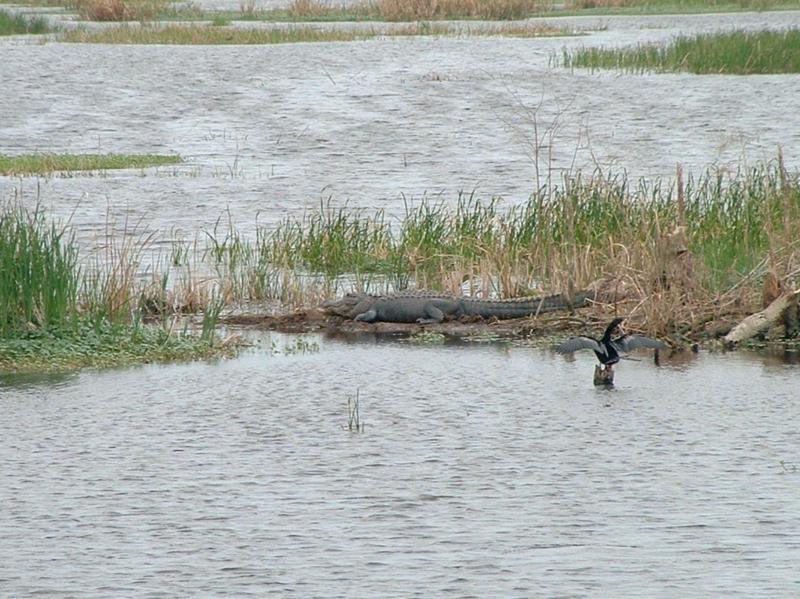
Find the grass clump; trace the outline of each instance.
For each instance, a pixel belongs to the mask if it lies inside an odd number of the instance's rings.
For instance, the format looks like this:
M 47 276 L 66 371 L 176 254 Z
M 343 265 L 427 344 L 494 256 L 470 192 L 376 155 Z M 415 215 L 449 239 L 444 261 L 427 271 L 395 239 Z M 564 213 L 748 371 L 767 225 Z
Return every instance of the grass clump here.
M 77 253 L 72 235 L 65 229 L 45 223 L 41 211 L 30 213 L 12 205 L 0 213 L 0 337 L 12 336 L 31 330 L 69 327 L 73 324 L 77 309 L 80 276 Z
M 797 8 L 800 4 L 795 0 L 567 0 L 564 4 L 564 11 L 587 11 L 603 13 L 618 13 L 622 14 L 639 13 L 681 13 L 704 12 L 730 12 L 752 10 L 776 10 Z
M 472 19 L 501 20 L 522 19 L 538 13 L 551 7 L 552 2 L 540 0 L 374 0 L 371 4 L 383 20 L 391 21 L 411 21 L 441 19 Z
M 61 171 L 65 172 L 78 171 L 96 171 L 116 169 L 142 168 L 182 163 L 183 159 L 176 155 L 157 155 L 151 154 L 137 155 L 115 154 L 57 154 L 44 153 L 40 154 L 28 154 L 12 156 L 0 155 L 0 174 L 16 176 L 23 175 L 41 175 Z
M 93 21 L 141 21 L 152 20 L 156 18 L 167 9 L 169 3 L 165 0 L 75 0 L 72 4 L 82 19 Z
M 136 294 L 121 288 L 126 284 L 133 285 L 132 278 L 119 280 L 120 273 L 132 273 L 136 269 L 132 262 L 122 268 L 112 263 L 109 271 L 88 276 L 81 270 L 75 238 L 69 228 L 46 223 L 40 210 L 31 212 L 14 205 L 6 205 L 0 212 L 0 371 L 61 370 L 84 366 L 109 366 L 157 361 L 195 359 L 230 353 L 236 349 L 234 345 L 216 342 L 213 330 L 219 316 L 219 310 L 211 305 L 210 317 L 204 318 L 202 335 L 177 334 L 172 331 L 174 323 L 164 322 L 164 326 L 143 325 Z
M 0 35 L 35 34 L 42 34 L 51 32 L 46 20 L 42 17 L 27 17 L 10 13 L 6 11 L 0 10 Z
M 67 32 L 62 41 L 75 43 L 130 44 L 206 45 L 252 45 L 309 42 L 350 41 L 375 37 L 375 33 L 338 29 L 322 29 L 311 27 L 239 28 L 227 28 L 219 26 L 195 25 L 173 25 L 164 27 L 153 26 L 108 28 L 101 30 L 91 30 L 77 29 Z
M 63 41 L 75 43 L 196 45 L 253 45 L 291 43 L 353 41 L 364 40 L 381 37 L 424 36 L 469 36 L 496 35 L 522 37 L 533 37 L 574 35 L 573 31 L 565 28 L 540 25 L 499 26 L 490 28 L 476 27 L 462 27 L 426 22 L 419 22 L 383 30 L 378 28 L 361 30 L 338 28 L 322 28 L 307 26 L 295 26 L 260 28 L 231 28 L 212 22 L 212 26 L 204 25 L 187 25 L 131 27 L 125 26 L 92 31 L 80 29 L 69 31 L 62 36 Z
M 564 50 L 562 65 L 569 68 L 616 69 L 631 72 L 688 72 L 698 74 L 775 74 L 800 72 L 800 28 L 791 30 L 748 32 L 740 31 L 679 37 L 667 45 L 638 45 L 633 48 L 608 49 L 600 48 L 585 48 L 571 52 Z

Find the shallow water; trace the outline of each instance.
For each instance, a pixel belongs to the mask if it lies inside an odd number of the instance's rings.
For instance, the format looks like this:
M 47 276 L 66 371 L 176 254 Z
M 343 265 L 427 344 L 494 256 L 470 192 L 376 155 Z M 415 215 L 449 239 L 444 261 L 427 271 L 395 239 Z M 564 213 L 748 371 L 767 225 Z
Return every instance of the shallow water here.
M 227 208 L 243 231 L 316 206 L 322 198 L 399 215 L 404 212 L 403 198 L 419 200 L 424 194 L 453 202 L 461 190 L 487 198 L 500 195 L 508 205 L 525 201 L 536 184 L 532 145 L 534 121 L 540 132 L 540 182 L 549 170 L 574 167 L 626 170 L 633 176 L 671 176 L 678 161 L 692 174 L 711 166 L 734 167 L 742 162 L 775 157 L 781 145 L 789 168 L 800 166 L 800 76 L 625 75 L 614 72 L 569 71 L 549 64 L 562 48 L 665 40 L 677 34 L 717 29 L 783 27 L 798 22 L 799 12 L 707 16 L 560 19 L 579 29 L 605 27 L 586 36 L 541 39 L 465 38 L 386 38 L 359 42 L 217 47 L 120 46 L 44 43 L 16 38 L 0 42 L 0 77 L 15 93 L 0 96 L 0 151 L 7 154 L 27 152 L 175 152 L 189 160 L 186 166 L 45 179 L 0 178 L 0 195 L 5 198 L 21 194 L 31 203 L 37 199 L 57 216 L 71 216 L 88 245 L 105 225 L 108 213 L 119 222 L 127 212 L 130 220 L 170 237 L 211 227 Z M 550 145 L 547 130 L 556 131 Z
M 0 423 L 0 584 L 6 596 L 262 596 L 335 597 L 339 596 L 790 597 L 800 592 L 798 431 L 800 370 L 779 360 L 744 354 L 684 356 L 656 367 L 649 359 L 619 365 L 616 389 L 602 391 L 591 386 L 592 356 L 580 355 L 572 363 L 543 349 L 475 345 L 434 346 L 318 339 L 320 351 L 292 353 L 293 342 L 274 335 L 277 356 L 263 348 L 231 361 L 79 373 L 58 379 L 1 379 L 0 396 L 4 417 Z M 364 433 L 348 432 L 346 400 L 358 391 Z

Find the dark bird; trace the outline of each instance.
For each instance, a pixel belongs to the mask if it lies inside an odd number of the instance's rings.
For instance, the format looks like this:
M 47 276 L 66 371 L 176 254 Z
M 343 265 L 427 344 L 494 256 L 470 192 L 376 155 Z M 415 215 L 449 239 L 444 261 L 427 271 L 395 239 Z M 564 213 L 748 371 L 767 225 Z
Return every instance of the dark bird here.
M 666 344 L 659 340 L 643 336 L 627 334 L 623 332 L 621 326 L 624 318 L 618 317 L 611 321 L 601 338 L 597 339 L 587 336 L 578 336 L 570 338 L 555 347 L 555 351 L 561 354 L 571 353 L 583 349 L 590 349 L 594 351 L 599 361 L 605 367 L 600 372 L 604 373 L 605 383 L 613 381 L 612 366 L 620 361 L 621 355 L 639 348 L 666 349 Z M 598 382 L 598 372 L 594 379 Z M 611 338 L 615 335 L 619 335 L 615 338 Z

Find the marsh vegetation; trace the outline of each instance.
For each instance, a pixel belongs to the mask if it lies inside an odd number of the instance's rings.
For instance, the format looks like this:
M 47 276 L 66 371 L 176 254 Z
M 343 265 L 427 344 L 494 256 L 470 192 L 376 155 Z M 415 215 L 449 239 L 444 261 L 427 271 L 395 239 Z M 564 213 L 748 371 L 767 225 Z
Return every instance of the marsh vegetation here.
M 5 35 L 34 34 L 43 34 L 52 31 L 43 17 L 28 17 L 21 15 L 13 14 L 0 9 L 0 36 Z
M 55 172 L 98 171 L 117 169 L 138 169 L 168 165 L 179 164 L 183 162 L 182 157 L 175 155 L 135 154 L 71 154 L 37 153 L 36 154 L 8 155 L 0 155 L 0 175 L 17 176 L 44 175 Z
M 653 334 L 672 335 L 680 329 L 687 339 L 702 333 L 703 324 L 722 315 L 741 316 L 758 307 L 765 278 L 770 274 L 793 286 L 800 270 L 800 180 L 778 160 L 732 173 L 710 170 L 699 177 L 630 180 L 625 174 L 585 176 L 577 172 L 535 192 L 525 203 L 508 207 L 498 198 L 483 199 L 465 193 L 453 204 L 427 199 L 407 202 L 404 216 L 400 219 L 327 201 L 300 217 L 290 217 L 273 227 L 257 227 L 254 236 L 244 236 L 232 223 L 222 223 L 193 240 L 177 239 L 148 285 L 138 285 L 132 274 L 111 279 L 128 281 L 114 292 L 99 295 L 125 298 L 114 303 L 118 307 L 143 306 L 158 313 L 203 311 L 213 301 L 226 306 L 275 300 L 285 308 L 317 305 L 321 299 L 354 289 L 381 292 L 394 289 L 421 288 L 498 297 L 560 292 L 583 288 L 601 280 L 613 280 L 628 311 L 638 313 Z M 127 257 L 115 260 L 122 265 L 137 260 Z
M 698 74 L 735 74 L 740 75 L 794 73 L 800 72 L 800 29 L 752 32 L 736 31 L 680 37 L 665 45 L 643 44 L 627 48 L 584 48 L 563 52 L 562 65 L 569 68 L 612 69 L 640 73 L 645 71 L 666 72 L 688 72 Z
M 67 32 L 61 37 L 62 41 L 75 43 L 129 44 L 214 45 L 248 45 L 317 42 L 335 42 L 364 40 L 379 37 L 406 36 L 486 36 L 545 37 L 575 35 L 574 31 L 568 28 L 536 24 L 502 24 L 491 27 L 477 27 L 421 22 L 385 29 L 376 27 L 367 29 L 322 28 L 304 25 L 294 25 L 264 28 L 225 27 L 225 21 L 215 20 L 210 27 L 205 24 L 157 26 L 122 26 L 97 30 L 76 29 Z
M 193 335 L 174 318 L 164 318 L 159 326 L 144 324 L 142 311 L 137 303 L 142 298 L 134 295 L 135 283 L 132 276 L 137 265 L 135 253 L 116 253 L 117 260 L 110 262 L 95 262 L 93 270 L 82 264 L 72 230 L 68 227 L 46 222 L 40 210 L 30 211 L 9 203 L 0 213 L 0 369 L 8 371 L 43 370 L 59 370 L 85 366 L 102 366 L 208 357 L 230 353 L 234 348 L 218 342 L 211 328 L 204 326 L 202 335 Z M 208 311 L 213 319 L 216 313 L 212 305 Z

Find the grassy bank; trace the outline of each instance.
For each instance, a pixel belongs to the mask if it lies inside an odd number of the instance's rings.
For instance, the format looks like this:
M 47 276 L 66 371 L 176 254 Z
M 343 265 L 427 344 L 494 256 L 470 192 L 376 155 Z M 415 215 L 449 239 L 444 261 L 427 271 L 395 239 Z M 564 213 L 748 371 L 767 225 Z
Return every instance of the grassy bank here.
M 315 0 L 294 0 L 286 8 L 260 9 L 255 2 L 242 2 L 239 11 L 222 11 L 226 19 L 273 21 L 277 22 L 370 21 L 407 22 L 425 20 L 515 20 L 545 16 L 665 14 L 780 10 L 800 8 L 800 1 L 795 0 L 568 0 L 562 3 L 549 0 L 440 0 L 436 2 L 429 0 L 369 0 L 344 6 L 340 4 Z M 171 15 L 162 12 L 162 17 L 211 20 L 217 12 L 212 13 L 190 8 Z
M 288 219 L 275 230 L 262 235 L 257 245 L 258 255 L 264 262 L 336 276 L 345 273 L 378 273 L 396 276 L 423 276 L 439 287 L 445 282 L 440 277 L 453 269 L 475 275 L 485 273 L 494 278 L 507 271 L 531 285 L 538 281 L 559 280 L 567 273 L 585 273 L 583 284 L 624 263 L 645 262 L 661 238 L 682 223 L 686 228 L 687 243 L 703 272 L 702 286 L 712 292 L 722 291 L 756 266 L 768 251 L 791 243 L 794 233 L 800 234 L 800 185 L 776 163 L 729 175 L 711 172 L 683 183 L 680 203 L 674 181 L 633 181 L 622 175 L 603 178 L 565 178 L 561 186 L 535 194 L 527 202 L 504 211 L 497 200 L 482 201 L 464 194 L 454 207 L 424 200 L 407 205 L 405 218 L 398 224 L 390 223 L 381 212 L 372 214 L 327 204 L 299 219 Z M 501 290 L 505 296 L 516 293 L 513 286 Z
M 474 27 L 420 22 L 387 29 L 372 28 L 366 29 L 321 28 L 309 26 L 294 26 L 263 28 L 244 28 L 198 25 L 176 25 L 163 27 L 139 26 L 123 26 L 98 30 L 75 29 L 61 36 L 61 41 L 73 43 L 202 45 L 254 45 L 311 42 L 335 42 L 364 40 L 379 37 L 402 36 L 484 36 L 488 35 L 524 37 L 537 37 L 575 35 L 571 29 L 534 24 L 509 24 L 490 27 Z
M 647 71 L 666 72 L 688 72 L 698 74 L 772 74 L 800 72 L 800 29 L 782 31 L 732 32 L 679 37 L 667 45 L 638 45 L 632 48 L 585 48 L 574 51 L 564 51 L 562 65 L 569 68 L 612 69 L 638 73 Z
M 245 0 L 239 4 L 239 10 L 205 11 L 191 5 L 181 6 L 162 0 L 16 0 L 14 4 L 42 6 L 63 6 L 77 12 L 82 19 L 94 21 L 139 21 L 168 20 L 229 22 L 233 20 L 253 20 L 269 22 L 311 22 L 366 21 L 410 22 L 426 20 L 517 20 L 540 16 L 666 14 L 782 10 L 800 8 L 800 0 L 568 0 L 564 2 L 544 0 L 366 0 L 345 6 L 341 3 L 317 0 L 293 0 L 285 8 L 263 9 L 253 0 Z M 2 4 L 12 0 L 0 0 Z
M 0 36 L 26 34 L 43 34 L 51 31 L 45 19 L 41 17 L 27 17 L 10 13 L 6 11 L 0 10 Z
M 54 172 L 87 171 L 97 171 L 117 169 L 142 168 L 183 163 L 183 159 L 176 155 L 157 155 L 151 154 L 137 155 L 115 154 L 60 154 L 42 153 L 40 154 L 28 154 L 12 156 L 0 155 L 0 175 L 43 175 Z
M 88 273 L 82 271 L 77 248 L 70 229 L 45 222 L 41 213 L 7 205 L 0 212 L 0 371 L 58 370 L 86 366 L 107 366 L 169 360 L 186 360 L 227 354 L 235 349 L 218 343 L 212 331 L 218 312 L 213 306 L 207 311 L 202 334 L 198 335 L 172 331 L 175 320 L 164 320 L 161 326 L 144 325 L 138 297 L 127 289 L 133 284 L 125 275 L 136 267 L 134 254 L 128 254 L 127 262 L 121 269 L 118 263 L 106 263 L 101 270 Z
M 298 305 L 315 304 L 321 296 L 341 293 L 355 287 L 379 292 L 388 288 L 432 288 L 459 294 L 465 282 L 476 291 L 505 297 L 582 288 L 599 279 L 615 281 L 632 303 L 625 309 L 646 315 L 655 332 L 669 334 L 673 329 L 711 320 L 722 313 L 743 315 L 758 308 L 765 275 L 771 271 L 788 285 L 795 286 L 800 264 L 800 180 L 777 161 L 732 173 L 710 171 L 699 177 L 633 181 L 623 175 L 591 178 L 575 175 L 565 178 L 558 186 L 535 193 L 526 203 L 507 208 L 498 200 L 463 195 L 455 205 L 423 200 L 407 204 L 405 216 L 397 222 L 380 212 L 368 212 L 327 203 L 299 218 L 290 218 L 274 229 L 259 229 L 256 241 L 243 239 L 233 230 L 211 232 L 204 257 L 214 265 L 228 300 L 275 298 Z

